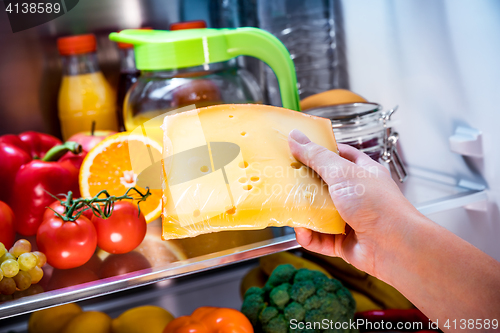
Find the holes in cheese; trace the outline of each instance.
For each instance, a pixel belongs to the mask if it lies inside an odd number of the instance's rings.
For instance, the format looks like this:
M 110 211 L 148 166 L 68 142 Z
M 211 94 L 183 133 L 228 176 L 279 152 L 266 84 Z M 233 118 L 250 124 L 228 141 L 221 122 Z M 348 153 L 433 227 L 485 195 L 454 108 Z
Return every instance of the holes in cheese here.
M 232 206 L 230 207 L 226 207 L 226 214 L 232 215 L 230 214 L 235 214 L 236 210 L 236 207 Z
M 164 157 L 172 161 L 163 165 L 164 184 L 163 189 L 163 239 L 184 238 L 217 231 L 262 229 L 271 226 L 304 227 L 321 232 L 333 234 L 344 232 L 345 224 L 338 213 L 329 195 L 328 187 L 316 173 L 299 162 L 292 155 L 287 142 L 288 133 L 296 128 L 302 131 L 313 141 L 337 153 L 337 148 L 330 121 L 324 118 L 316 117 L 281 108 L 259 105 L 218 105 L 185 112 L 165 117 L 163 127 L 165 140 Z M 193 152 L 204 152 L 199 158 L 193 158 Z M 250 129 L 252 134 L 251 141 L 247 137 Z M 184 162 L 183 156 L 189 157 L 189 162 Z M 187 170 L 202 170 L 201 174 Z

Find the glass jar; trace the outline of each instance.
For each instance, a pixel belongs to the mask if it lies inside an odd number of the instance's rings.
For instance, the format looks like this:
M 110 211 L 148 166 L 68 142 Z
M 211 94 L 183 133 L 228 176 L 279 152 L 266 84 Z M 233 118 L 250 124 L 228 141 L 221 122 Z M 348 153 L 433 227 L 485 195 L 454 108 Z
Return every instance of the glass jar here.
M 131 87 L 124 104 L 124 117 L 126 129 L 130 131 L 141 125 L 146 121 L 171 110 L 194 104 L 198 108 L 216 104 L 237 103 L 262 103 L 262 94 L 258 84 L 251 74 L 245 70 L 237 67 L 235 59 L 227 61 L 180 69 L 156 71 L 143 71 L 137 82 Z
M 337 143 L 347 144 L 360 150 L 376 161 L 382 160 L 387 163 L 395 170 L 397 175 L 401 182 L 405 180 L 407 175 L 405 168 L 399 155 L 397 149 L 398 134 L 391 129 L 390 118 L 397 109 L 397 107 L 385 112 L 380 104 L 373 103 L 353 103 L 349 104 L 344 104 L 320 107 L 306 110 L 304 113 L 330 119 Z

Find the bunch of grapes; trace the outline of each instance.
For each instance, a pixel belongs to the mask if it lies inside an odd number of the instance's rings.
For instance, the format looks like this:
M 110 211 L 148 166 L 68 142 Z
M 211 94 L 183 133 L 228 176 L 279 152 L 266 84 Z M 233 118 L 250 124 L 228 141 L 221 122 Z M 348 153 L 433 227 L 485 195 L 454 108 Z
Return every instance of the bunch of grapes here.
M 16 291 L 21 292 L 27 291 L 30 286 L 38 283 L 43 278 L 43 271 L 41 267 L 47 262 L 46 255 L 39 251 L 31 252 L 31 244 L 27 239 L 19 239 L 8 252 L 4 245 L 0 241 L 0 295 L 13 295 Z

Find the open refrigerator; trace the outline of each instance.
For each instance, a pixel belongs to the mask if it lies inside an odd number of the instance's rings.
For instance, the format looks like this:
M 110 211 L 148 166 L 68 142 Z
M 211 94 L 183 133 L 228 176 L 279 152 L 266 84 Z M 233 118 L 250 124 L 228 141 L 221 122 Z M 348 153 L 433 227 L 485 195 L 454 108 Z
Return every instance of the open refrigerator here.
M 465 1 L 448 0 L 430 1 L 350 0 L 334 1 L 324 1 L 336 9 L 335 29 L 341 60 L 336 69 L 342 73 L 332 84 L 332 88 L 347 88 L 388 109 L 398 104 L 399 110 L 394 118 L 394 128 L 400 133 L 399 150 L 408 171 L 408 179 L 399 186 L 407 198 L 424 214 L 500 261 L 500 213 L 498 208 L 500 155 L 496 153 L 495 134 L 500 114 L 494 98 L 500 93 L 500 5 L 494 0 Z M 55 46 L 56 37 L 76 33 L 96 33 L 99 47 L 99 62 L 104 73 L 111 82 L 116 82 L 117 56 L 115 45 L 106 37 L 112 32 L 131 27 L 150 25 L 157 29 L 167 29 L 171 22 L 204 19 L 209 27 L 246 26 L 244 8 L 248 9 L 252 2 L 195 0 L 164 1 L 114 0 L 80 2 L 66 14 L 54 20 L 24 31 L 12 33 L 6 13 L 0 15 L 0 134 L 37 130 L 58 134 L 54 120 L 61 69 Z M 173 262 L 156 261 L 148 267 L 132 268 L 126 273 L 82 283 L 71 284 L 35 295 L 0 303 L 0 332 L 26 332 L 29 312 L 71 302 L 79 302 L 87 310 L 105 311 L 113 317 L 127 309 L 142 304 L 160 305 L 177 316 L 189 314 L 198 306 L 240 307 L 239 283 L 246 272 L 258 264 L 256 259 L 264 255 L 299 248 L 292 229 L 281 228 L 247 237 L 242 241 L 196 251 Z M 254 73 L 263 90 L 273 94 L 266 67 L 250 58 L 237 60 Z M 150 224 L 148 231 L 153 236 L 159 225 L 159 220 Z M 239 3 L 241 11 L 234 15 L 234 7 Z

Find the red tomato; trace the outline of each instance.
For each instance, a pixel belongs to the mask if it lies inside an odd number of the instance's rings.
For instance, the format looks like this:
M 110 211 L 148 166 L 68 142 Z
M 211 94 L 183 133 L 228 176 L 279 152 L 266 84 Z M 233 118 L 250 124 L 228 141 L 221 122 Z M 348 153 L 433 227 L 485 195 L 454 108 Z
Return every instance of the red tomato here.
M 141 254 L 137 252 L 133 251 L 125 254 L 112 254 L 107 257 L 103 262 L 101 266 L 99 274 L 100 278 L 106 278 L 120 275 L 141 270 L 151 268 L 149 261 Z
M 48 208 L 51 208 L 61 215 L 64 213 L 65 207 L 61 205 L 59 201 L 55 201 L 47 207 L 45 211 L 43 217 L 42 221 L 43 220 L 56 216 L 54 212 L 50 209 Z M 93 214 L 91 209 L 86 209 L 82 214 L 82 216 L 84 216 L 90 220 L 92 219 Z
M 84 268 L 93 272 L 97 275 L 98 274 L 103 260 L 97 255 L 97 252 L 96 252 L 87 263 L 80 267 Z
M 5 248 L 8 250 L 13 246 L 15 238 L 14 214 L 11 208 L 4 202 L 0 201 L 0 242 L 4 244 Z
M 93 216 L 92 221 L 96 229 L 97 235 L 97 243 L 100 248 L 107 252 L 115 254 L 121 254 L 129 252 L 135 249 L 143 240 L 146 234 L 147 228 L 147 224 L 143 214 L 138 215 L 138 209 L 135 203 L 125 201 L 120 201 L 115 203 L 113 212 L 109 218 L 105 219 Z
M 63 270 L 55 269 L 48 283 L 47 290 L 54 290 L 67 287 L 81 284 L 97 280 L 99 279 L 95 273 L 88 269 L 84 267 L 76 267 L 78 268 L 67 269 Z
M 70 221 L 66 222 L 60 218 L 56 216 L 44 220 L 38 229 L 37 234 L 37 243 L 40 251 L 46 254 L 48 263 L 55 268 L 66 269 L 78 267 L 86 263 L 92 256 L 96 249 L 97 239 L 96 230 L 90 221 L 85 217 L 81 216 L 73 222 Z

